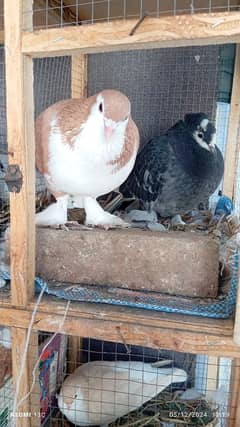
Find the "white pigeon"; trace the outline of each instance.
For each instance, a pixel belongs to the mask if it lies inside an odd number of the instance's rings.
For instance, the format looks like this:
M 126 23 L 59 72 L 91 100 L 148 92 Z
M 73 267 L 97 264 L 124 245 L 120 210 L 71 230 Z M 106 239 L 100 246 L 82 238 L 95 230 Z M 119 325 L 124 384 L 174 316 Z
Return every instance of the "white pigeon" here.
M 136 409 L 166 388 L 169 385 L 174 382 L 183 382 L 187 380 L 187 375 L 185 371 L 177 368 L 157 368 L 157 364 L 151 364 L 140 362 L 116 361 L 94 361 L 82 365 L 78 368 L 64 381 L 58 397 L 58 404 L 59 408 L 69 421 L 76 425 L 86 426 L 95 425 L 103 426 L 108 424 L 131 411 Z
M 86 214 L 86 224 L 95 226 L 124 225 L 124 221 L 120 218 L 104 211 L 98 203 L 96 198 L 117 188 L 125 181 L 133 168 L 139 145 L 139 132 L 131 116 L 131 107 L 129 99 L 121 92 L 114 90 L 105 90 L 86 99 L 70 99 L 55 103 L 40 114 L 36 121 L 36 164 L 38 169 L 46 179 L 48 188 L 55 198 L 56 202 L 43 211 L 36 215 L 36 225 L 59 225 L 67 222 L 67 209 L 69 196 L 74 196 L 74 207 L 84 207 Z

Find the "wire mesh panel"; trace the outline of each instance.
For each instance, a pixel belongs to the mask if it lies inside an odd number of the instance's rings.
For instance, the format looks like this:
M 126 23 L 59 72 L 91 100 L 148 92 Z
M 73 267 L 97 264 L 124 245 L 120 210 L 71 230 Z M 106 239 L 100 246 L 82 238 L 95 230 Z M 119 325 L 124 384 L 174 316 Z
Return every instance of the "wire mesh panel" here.
M 44 110 L 51 105 L 60 100 L 70 98 L 71 94 L 71 57 L 58 57 L 56 58 L 46 58 L 34 60 L 34 93 L 35 119 Z M 36 169 L 36 191 L 38 195 L 37 198 L 37 210 L 45 203 L 46 185 L 41 175 L 40 175 Z
M 239 0 L 147 0 L 35 0 L 33 10 L 33 20 L 35 28 L 43 28 L 60 27 L 68 25 L 78 25 L 122 19 L 140 18 L 146 14 L 150 16 L 157 17 L 171 15 L 201 13 L 205 13 L 231 11 L 239 10 Z M 25 14 L 29 13 L 27 10 Z
M 227 427 L 236 421 L 236 414 L 239 403 L 239 360 L 219 357 L 199 355 L 137 346 L 121 342 L 100 341 L 90 338 L 68 337 L 60 333 L 33 332 L 29 345 L 29 376 L 30 380 L 29 395 L 23 396 L 23 400 L 30 397 L 30 412 L 21 414 L 21 418 L 30 417 L 33 423 L 36 418 L 41 425 L 47 427 L 69 427 L 87 425 L 119 427 L 141 426 L 178 427 L 184 425 L 191 427 L 199 426 L 216 427 Z M 0 358 L 1 362 L 0 379 L 0 414 L 1 426 L 9 427 L 14 416 L 18 416 L 17 406 L 13 414 L 14 398 L 12 389 L 11 350 L 11 336 L 9 328 L 0 327 Z
M 237 160 L 238 164 L 237 171 L 237 181 L 236 185 L 235 202 L 235 206 L 236 212 L 239 216 L 240 214 L 240 157 L 238 154 L 238 158 Z M 238 134 L 238 139 L 240 139 L 240 123 L 239 121 Z
M 35 118 L 45 109 L 50 105 L 62 99 L 70 98 L 71 94 L 71 57 L 59 57 L 53 58 L 34 59 L 34 89 L 35 111 Z
M 238 361 L 225 358 L 211 357 L 143 347 L 105 341 L 99 341 L 89 338 L 65 337 L 60 334 L 56 335 L 39 333 L 39 357 L 36 374 L 39 393 L 31 396 L 35 403 L 39 399 L 42 425 L 51 427 L 88 425 L 117 427 L 122 426 L 141 426 L 178 427 L 184 425 L 188 426 L 227 427 L 230 421 L 234 421 L 238 398 L 237 383 Z
M 89 55 L 88 76 L 88 94 L 91 95 L 104 89 L 113 88 L 125 92 L 130 99 L 132 114 L 140 131 L 141 141 L 143 145 L 152 137 L 166 131 L 179 120 L 183 118 L 186 113 L 204 111 L 211 119 L 215 119 L 216 109 L 216 103 L 218 95 L 218 82 L 221 47 L 217 46 L 204 46 L 200 47 L 190 47 L 166 49 L 154 49 Z
M 11 418 L 12 413 L 13 397 L 12 371 L 11 350 L 11 334 L 9 329 L 4 327 L 0 327 L 0 381 L 0 425 L 4 427 L 8 427 L 11 423 L 12 417 Z
M 4 27 L 4 13 L 3 4 L 3 0 L 1 0 L 0 3 L 0 31 L 3 31 Z

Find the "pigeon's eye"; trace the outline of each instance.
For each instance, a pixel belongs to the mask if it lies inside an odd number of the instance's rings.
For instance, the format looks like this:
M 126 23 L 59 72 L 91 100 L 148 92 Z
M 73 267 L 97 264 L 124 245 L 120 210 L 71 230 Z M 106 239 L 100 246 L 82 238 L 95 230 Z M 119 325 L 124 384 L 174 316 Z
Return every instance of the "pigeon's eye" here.
M 199 132 L 201 133 L 198 133 L 198 137 L 202 139 L 203 139 L 203 133 Z
M 102 114 L 103 110 L 103 106 L 102 101 L 99 105 L 99 110 Z

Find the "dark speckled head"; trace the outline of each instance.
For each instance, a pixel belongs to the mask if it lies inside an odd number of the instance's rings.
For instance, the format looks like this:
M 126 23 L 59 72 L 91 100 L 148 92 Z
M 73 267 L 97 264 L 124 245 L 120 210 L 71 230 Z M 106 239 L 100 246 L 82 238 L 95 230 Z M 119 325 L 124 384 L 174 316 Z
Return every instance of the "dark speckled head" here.
M 209 151 L 214 151 L 215 147 L 215 143 L 216 129 L 214 125 L 209 120 L 208 116 L 204 113 L 192 113 L 185 115 L 184 122 L 189 131 L 192 135 L 196 142 L 203 148 Z

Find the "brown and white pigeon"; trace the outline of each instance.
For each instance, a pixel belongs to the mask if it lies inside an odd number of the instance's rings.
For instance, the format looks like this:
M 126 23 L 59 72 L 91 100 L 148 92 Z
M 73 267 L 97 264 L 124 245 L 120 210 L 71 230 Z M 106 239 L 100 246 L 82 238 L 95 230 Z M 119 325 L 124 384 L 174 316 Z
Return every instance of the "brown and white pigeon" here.
M 98 203 L 96 198 L 117 188 L 126 180 L 134 165 L 139 145 L 139 132 L 131 116 L 131 107 L 129 99 L 121 92 L 114 90 L 103 90 L 103 91 L 86 99 L 71 99 L 58 102 L 54 104 L 41 113 L 36 122 L 36 164 L 38 169 L 46 179 L 48 188 L 56 199 L 56 203 L 52 204 L 45 210 L 36 215 L 36 224 L 41 225 L 59 225 L 67 222 L 67 209 L 69 196 L 73 196 L 75 207 L 84 207 L 86 214 L 86 224 L 91 225 L 110 226 L 126 224 L 120 218 L 104 211 Z

